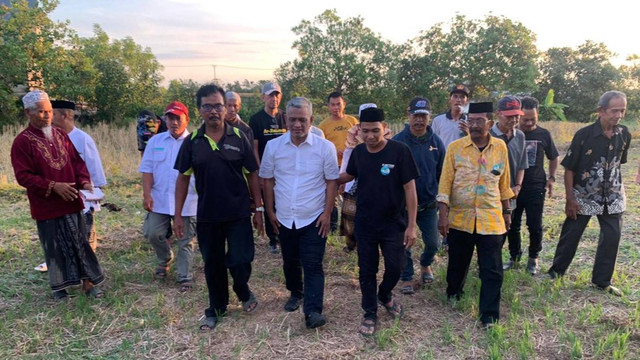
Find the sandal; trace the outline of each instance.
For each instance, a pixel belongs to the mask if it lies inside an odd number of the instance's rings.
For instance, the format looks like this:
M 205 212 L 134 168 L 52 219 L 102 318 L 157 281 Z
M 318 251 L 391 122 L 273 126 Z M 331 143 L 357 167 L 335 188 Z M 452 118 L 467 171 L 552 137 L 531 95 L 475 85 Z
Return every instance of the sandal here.
M 47 272 L 48 270 L 48 268 L 46 262 L 44 262 L 38 265 L 39 266 L 34 267 L 34 270 L 40 272 Z
M 415 294 L 415 290 L 413 286 L 413 282 L 411 281 L 405 281 L 407 282 L 403 282 L 401 289 L 402 294 L 406 295 L 410 295 Z
M 373 336 L 376 331 L 376 321 L 372 319 L 364 318 L 361 322 L 360 327 L 358 331 L 362 336 L 367 337 Z
M 180 284 L 179 292 L 181 293 L 188 292 L 193 289 L 193 283 L 190 281 L 185 281 Z
M 386 310 L 392 318 L 393 319 L 399 319 L 403 316 L 404 312 L 404 309 L 402 305 L 393 299 L 390 301 L 392 305 L 385 304 L 381 301 L 379 299 L 379 302 Z
M 156 277 L 160 279 L 165 279 L 167 276 L 169 270 L 169 266 L 164 266 L 158 265 L 155 271 L 155 273 Z
M 254 294 L 251 291 L 249 299 L 247 301 L 243 301 L 242 304 L 243 310 L 248 313 L 251 313 L 255 311 L 258 305 L 258 302 Z
M 434 281 L 434 277 L 433 273 L 428 273 L 424 272 L 423 274 L 422 272 L 422 280 L 421 278 L 423 285 L 425 285 L 432 284 Z
M 85 295 L 94 299 L 97 299 L 102 297 L 103 296 L 103 292 L 98 288 L 96 286 L 92 286 L 91 288 L 85 291 Z
M 217 317 L 213 316 L 209 316 L 211 317 L 203 317 L 200 322 L 199 328 L 201 331 L 205 331 L 210 330 L 210 331 L 214 330 L 217 325 L 218 321 L 219 321 Z

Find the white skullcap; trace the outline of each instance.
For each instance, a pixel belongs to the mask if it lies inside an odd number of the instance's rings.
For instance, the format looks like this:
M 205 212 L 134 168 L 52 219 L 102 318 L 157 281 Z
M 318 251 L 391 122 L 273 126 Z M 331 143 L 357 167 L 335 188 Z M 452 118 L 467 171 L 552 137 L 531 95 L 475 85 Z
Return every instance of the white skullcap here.
M 377 105 L 374 103 L 366 103 L 361 105 L 360 104 L 359 111 L 359 117 L 361 113 L 361 112 L 366 109 L 369 108 L 377 108 Z
M 48 101 L 49 97 L 47 93 L 41 90 L 33 90 L 25 95 L 22 99 L 23 104 L 25 108 L 26 108 L 38 102 L 46 100 Z

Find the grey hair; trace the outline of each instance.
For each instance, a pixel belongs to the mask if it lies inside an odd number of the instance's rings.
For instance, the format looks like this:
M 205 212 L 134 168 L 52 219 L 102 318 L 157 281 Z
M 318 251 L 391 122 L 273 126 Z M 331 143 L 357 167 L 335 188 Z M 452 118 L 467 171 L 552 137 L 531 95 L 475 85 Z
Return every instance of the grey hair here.
M 295 97 L 290 100 L 289 101 L 286 106 L 286 112 L 289 112 L 290 107 L 291 108 L 307 108 L 309 112 L 309 115 L 312 115 L 312 104 L 307 98 L 303 97 Z
M 25 110 L 31 111 L 32 110 L 37 110 L 37 102 L 35 103 L 33 103 L 25 107 Z
M 236 98 L 241 101 L 242 101 L 241 96 L 237 93 L 233 91 L 227 91 L 225 94 L 225 98 L 228 100 Z
M 620 91 L 611 90 L 604 93 L 600 98 L 598 102 L 598 108 L 603 109 L 607 109 L 611 100 L 615 98 L 619 98 L 623 99 L 627 102 L 627 98 L 626 94 Z

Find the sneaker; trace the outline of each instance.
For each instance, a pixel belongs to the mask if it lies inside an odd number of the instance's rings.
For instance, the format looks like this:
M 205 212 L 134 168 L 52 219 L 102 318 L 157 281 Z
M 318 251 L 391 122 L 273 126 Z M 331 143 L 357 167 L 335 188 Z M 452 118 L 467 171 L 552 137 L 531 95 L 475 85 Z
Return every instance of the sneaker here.
M 44 262 L 38 265 L 39 266 L 34 267 L 34 270 L 40 272 L 47 272 L 48 270 L 48 268 L 46 262 Z
M 510 260 L 506 262 L 503 266 L 503 270 L 510 270 L 516 268 L 518 263 L 516 260 L 510 259 Z
M 297 310 L 302 302 L 302 298 L 291 296 L 284 306 L 285 311 L 290 312 Z
M 279 254 L 279 252 L 280 252 L 278 247 L 275 243 L 274 245 L 269 245 L 270 249 L 269 250 L 271 254 Z
M 325 316 L 316 312 L 312 312 L 307 317 L 306 315 L 305 324 L 308 329 L 313 329 L 325 325 L 327 320 Z
M 526 269 L 527 273 L 531 274 L 532 276 L 537 274 L 538 272 L 538 259 L 536 258 L 530 258 L 528 261 Z

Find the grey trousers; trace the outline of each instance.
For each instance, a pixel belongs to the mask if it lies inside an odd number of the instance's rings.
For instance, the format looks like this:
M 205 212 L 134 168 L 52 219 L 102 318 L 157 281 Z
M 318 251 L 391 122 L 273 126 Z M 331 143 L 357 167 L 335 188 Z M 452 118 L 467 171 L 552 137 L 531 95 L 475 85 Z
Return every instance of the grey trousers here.
M 167 266 L 173 262 L 174 256 L 170 245 L 168 239 L 171 233 L 171 223 L 173 216 L 165 214 L 161 214 L 148 211 L 143 228 L 144 235 L 149 241 L 155 250 L 159 266 Z M 185 226 L 183 238 L 176 241 L 178 245 L 177 266 L 177 281 L 180 283 L 193 280 L 192 267 L 195 247 L 196 243 L 194 237 L 196 230 L 196 216 L 190 217 L 183 217 Z
M 592 283 L 598 286 L 603 287 L 611 285 L 611 280 L 615 267 L 621 234 L 622 220 L 622 213 L 618 214 L 609 214 L 597 215 L 598 220 L 600 227 L 599 239 L 592 274 Z M 577 215 L 576 221 L 568 218 L 564 222 L 551 269 L 560 275 L 564 274 L 570 265 L 575 255 L 580 240 L 585 229 L 589 222 L 591 216 L 587 215 Z

